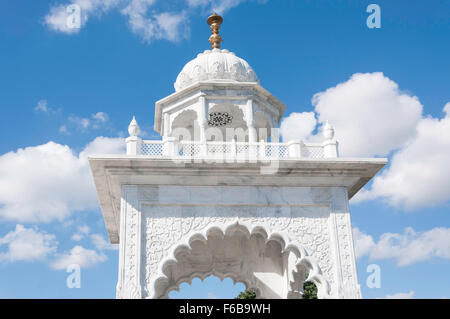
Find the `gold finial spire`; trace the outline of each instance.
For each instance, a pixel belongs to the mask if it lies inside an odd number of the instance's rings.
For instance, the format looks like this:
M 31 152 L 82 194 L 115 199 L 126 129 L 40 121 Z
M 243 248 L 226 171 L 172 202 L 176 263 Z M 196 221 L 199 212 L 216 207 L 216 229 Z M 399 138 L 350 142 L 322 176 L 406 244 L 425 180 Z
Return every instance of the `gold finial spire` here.
M 213 49 L 217 48 L 220 49 L 220 44 L 222 41 L 222 39 L 219 33 L 220 26 L 223 21 L 223 18 L 215 13 L 212 14 L 212 15 L 207 18 L 207 22 L 210 26 L 212 34 L 209 39 L 209 43 L 211 44 L 211 48 Z

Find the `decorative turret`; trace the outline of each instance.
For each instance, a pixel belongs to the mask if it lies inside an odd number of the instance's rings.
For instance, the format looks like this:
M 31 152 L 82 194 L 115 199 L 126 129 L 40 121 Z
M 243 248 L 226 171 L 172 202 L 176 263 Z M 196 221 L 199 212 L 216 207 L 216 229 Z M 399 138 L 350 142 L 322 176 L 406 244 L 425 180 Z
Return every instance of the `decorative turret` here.
M 202 142 L 213 141 L 232 141 L 257 143 L 262 140 L 269 141 L 272 128 L 277 127 L 285 109 L 285 105 L 260 85 L 255 72 L 247 62 L 228 50 L 220 48 L 222 40 L 219 30 L 224 18 L 214 13 L 207 20 L 212 33 L 209 39 L 212 49 L 206 50 L 185 65 L 179 74 L 174 84 L 175 92 L 167 97 L 156 102 L 155 115 L 155 130 L 163 136 L 164 141 L 170 136 L 184 141 L 188 140 Z M 238 133 L 227 134 L 231 130 Z
M 142 150 L 142 139 L 138 137 L 138 136 L 140 129 L 138 124 L 134 116 L 133 117 L 128 128 L 128 132 L 130 136 L 126 139 L 127 153 L 129 155 L 140 155 Z
M 323 133 L 323 137 L 324 135 L 325 140 L 332 140 L 334 136 L 334 129 L 327 120 L 324 126 Z
M 214 13 L 206 20 L 211 28 L 212 34 L 209 39 L 212 50 L 207 50 L 198 54 L 196 58 L 186 64 L 178 76 L 174 85 L 176 91 L 180 91 L 189 86 L 197 82 L 215 81 L 240 82 L 259 82 L 255 72 L 245 60 L 236 56 L 233 52 L 225 49 L 219 49 L 222 39 L 219 33 L 220 26 L 223 21 L 222 17 Z
M 334 139 L 334 135 L 335 131 L 334 129 L 328 121 L 325 122 L 323 129 L 323 134 L 322 132 L 324 139 L 323 145 L 324 155 L 326 157 L 331 157 L 331 158 L 340 156 L 339 155 L 338 150 L 338 142 Z
M 130 136 L 133 137 L 137 137 L 139 133 L 140 129 L 136 120 L 134 116 L 133 116 L 132 120 L 129 125 L 128 130 Z

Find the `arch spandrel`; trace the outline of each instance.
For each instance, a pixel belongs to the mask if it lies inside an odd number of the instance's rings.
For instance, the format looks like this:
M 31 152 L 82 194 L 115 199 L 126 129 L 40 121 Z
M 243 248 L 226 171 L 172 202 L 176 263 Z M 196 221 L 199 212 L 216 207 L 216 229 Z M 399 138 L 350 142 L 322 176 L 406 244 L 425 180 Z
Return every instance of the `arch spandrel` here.
M 191 231 L 176 245 L 170 249 L 169 254 L 158 263 L 158 267 L 149 276 L 145 286 L 146 298 L 167 298 L 169 292 L 177 288 L 181 283 L 186 282 L 190 283 L 196 277 L 203 279 L 213 274 L 221 279 L 229 277 L 235 282 L 241 282 L 247 287 L 257 292 L 257 296 L 261 298 L 285 298 L 297 296 L 301 296 L 303 283 L 306 277 L 301 277 L 301 270 L 305 269 L 309 275 L 306 280 L 314 282 L 318 287 L 320 298 L 330 298 L 330 286 L 328 280 L 324 277 L 316 260 L 307 254 L 306 250 L 296 242 L 290 240 L 287 234 L 280 232 L 272 232 L 261 226 L 248 226 L 237 221 L 227 225 L 217 225 L 211 226 L 199 232 Z M 240 243 L 238 248 L 235 243 Z M 285 287 L 283 283 L 289 283 Z M 286 262 L 289 258 L 291 262 Z

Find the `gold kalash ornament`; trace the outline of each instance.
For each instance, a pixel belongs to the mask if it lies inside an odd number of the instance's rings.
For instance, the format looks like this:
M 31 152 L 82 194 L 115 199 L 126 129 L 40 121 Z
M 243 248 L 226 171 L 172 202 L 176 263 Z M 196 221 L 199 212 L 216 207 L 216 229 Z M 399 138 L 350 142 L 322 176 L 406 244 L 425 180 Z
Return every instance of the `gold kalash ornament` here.
M 216 49 L 214 48 L 220 49 L 220 43 L 222 42 L 222 38 L 219 34 L 220 25 L 222 24 L 223 20 L 223 18 L 215 13 L 212 14 L 212 15 L 207 18 L 207 22 L 210 26 L 212 34 L 209 39 L 209 43 L 211 44 L 211 49 Z

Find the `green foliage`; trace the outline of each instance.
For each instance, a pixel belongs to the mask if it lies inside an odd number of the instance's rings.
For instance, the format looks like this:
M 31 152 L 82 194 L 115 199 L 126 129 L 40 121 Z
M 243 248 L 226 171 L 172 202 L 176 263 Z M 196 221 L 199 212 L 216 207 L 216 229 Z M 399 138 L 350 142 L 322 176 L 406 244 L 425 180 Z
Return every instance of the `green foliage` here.
M 235 299 L 255 299 L 256 297 L 256 293 L 250 290 L 246 290 L 248 291 L 241 292 Z
M 318 299 L 317 294 L 317 286 L 312 282 L 305 282 L 303 286 L 303 299 Z M 248 290 L 243 292 L 242 292 L 234 299 L 254 299 L 256 298 L 256 294 L 254 291 Z
M 312 282 L 305 282 L 303 286 L 303 292 L 304 290 L 303 299 L 317 299 L 317 286 Z

